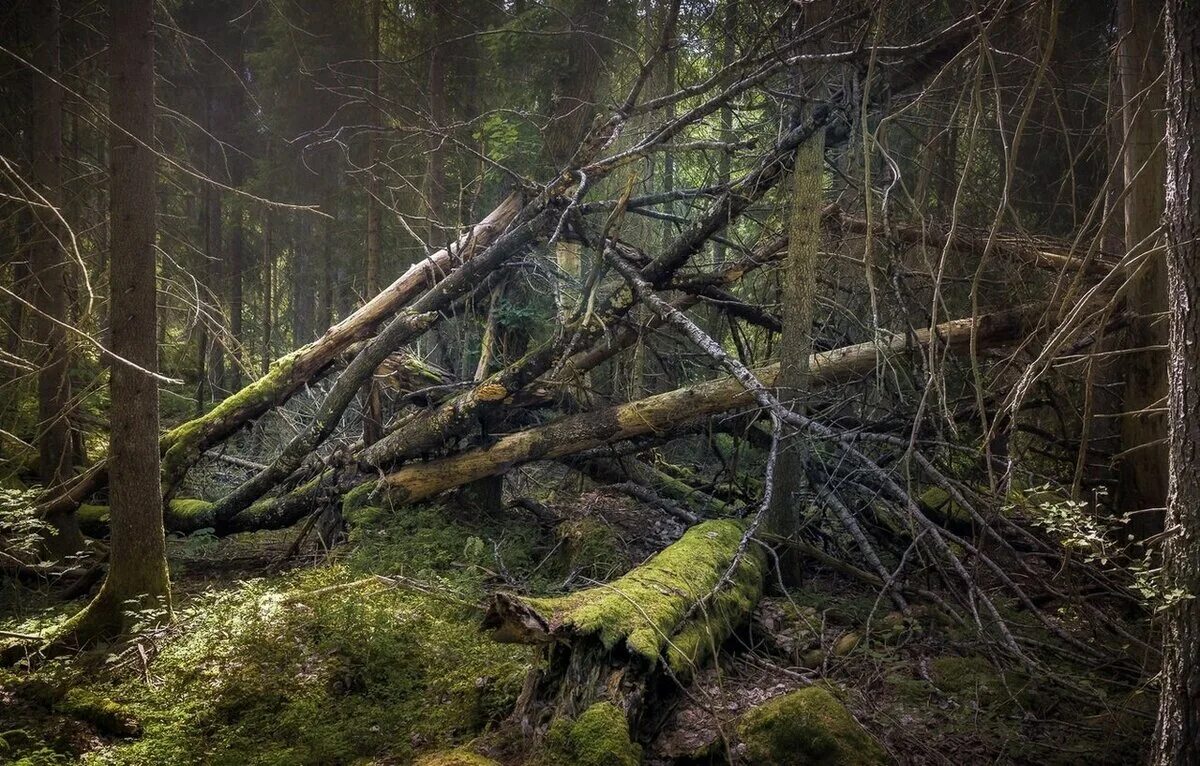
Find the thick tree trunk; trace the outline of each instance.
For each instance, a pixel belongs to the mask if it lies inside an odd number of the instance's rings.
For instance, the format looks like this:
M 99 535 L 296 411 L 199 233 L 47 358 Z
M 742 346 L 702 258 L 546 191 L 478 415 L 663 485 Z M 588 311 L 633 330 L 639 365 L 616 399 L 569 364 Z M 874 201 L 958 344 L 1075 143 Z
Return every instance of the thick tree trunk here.
M 431 13 L 432 31 L 428 75 L 430 128 L 425 179 L 426 214 L 428 219 L 427 245 L 432 248 L 444 240 L 443 230 L 446 204 L 446 156 L 448 140 L 442 134 L 449 122 L 449 110 L 446 92 L 446 52 L 439 43 L 449 25 L 449 16 L 446 6 L 447 0 L 433 0 L 428 5 Z
M 797 148 L 793 167 L 788 224 L 788 253 L 781 279 L 781 300 L 783 308 L 783 329 L 780 347 L 780 372 L 777 378 L 777 397 L 791 409 L 803 412 L 809 381 L 809 363 L 812 350 L 812 326 L 814 318 L 822 216 L 824 161 L 824 133 L 823 129 Z M 797 538 L 805 516 L 806 504 L 801 496 L 806 484 L 804 467 L 807 453 L 804 436 L 794 429 L 784 429 L 788 436 L 781 445 L 766 530 L 783 543 L 779 562 L 781 578 L 786 586 L 799 584 L 801 555 L 785 542 Z M 806 21 L 821 21 L 829 10 L 813 3 L 808 10 L 816 9 L 814 15 L 805 14 Z
M 39 192 L 54 209 L 39 205 L 36 209 L 37 228 L 31 254 L 35 312 L 33 316 L 34 341 L 39 345 L 38 400 L 38 429 L 39 471 L 43 487 L 51 494 L 61 487 L 73 474 L 70 415 L 71 393 L 69 375 L 70 359 L 64 324 L 69 322 L 67 292 L 67 256 L 60 243 L 67 240 L 58 216 L 62 210 L 63 192 L 61 177 L 63 110 L 63 92 L 58 83 L 61 76 L 60 55 L 61 20 L 59 0 L 46 0 L 34 5 L 35 64 L 44 74 L 37 80 L 32 129 L 33 179 Z M 56 557 L 74 554 L 82 548 L 83 539 L 71 509 L 45 516 L 53 531 L 44 542 L 47 553 Z
M 273 354 L 274 304 L 274 269 L 275 259 L 273 247 L 273 231 L 271 209 L 267 207 L 262 211 L 263 219 L 262 289 L 263 293 L 262 340 L 261 355 L 261 375 L 268 373 Z
M 244 219 L 243 210 L 240 201 L 234 204 L 227 279 L 228 294 L 230 347 L 227 374 L 223 385 L 230 391 L 239 390 L 242 386 L 242 365 L 244 361 L 243 346 L 243 276 L 245 256 L 244 251 Z
M 111 233 L 111 305 L 112 352 L 150 371 L 157 370 L 156 299 L 154 109 L 154 0 L 113 0 L 110 9 L 110 113 L 113 124 L 110 134 L 111 174 L 110 199 Z M 141 608 L 171 606 L 159 479 L 158 382 L 148 374 L 114 360 L 111 375 L 111 527 L 110 562 L 107 576 L 94 601 L 65 625 L 65 632 L 82 642 L 126 628 L 131 602 Z
M 1153 761 L 1157 766 L 1178 766 L 1200 763 L 1200 606 L 1195 597 L 1200 591 L 1200 4 L 1194 0 L 1166 0 L 1167 87 L 1166 214 L 1168 240 L 1167 271 L 1171 307 L 1168 404 L 1170 476 L 1163 556 L 1165 594 L 1174 599 L 1164 614 L 1163 650 L 1159 718 L 1156 730 Z
M 1163 439 L 1167 429 L 1162 405 L 1167 391 L 1167 323 L 1163 314 L 1168 309 L 1165 264 L 1162 253 L 1150 253 L 1131 274 L 1125 302 L 1134 316 L 1128 332 L 1128 348 L 1143 350 L 1125 355 L 1124 416 L 1121 421 L 1122 451 L 1119 502 L 1123 512 L 1137 512 L 1164 507 L 1167 488 L 1167 449 Z M 1117 52 L 1122 84 L 1125 137 L 1124 175 L 1129 190 L 1125 200 L 1125 248 L 1135 254 L 1146 254 L 1162 242 L 1155 234 L 1162 219 L 1164 178 L 1163 119 L 1162 0 L 1120 0 L 1118 11 L 1120 42 Z M 1162 528 L 1159 514 L 1138 513 L 1134 518 L 1142 537 Z

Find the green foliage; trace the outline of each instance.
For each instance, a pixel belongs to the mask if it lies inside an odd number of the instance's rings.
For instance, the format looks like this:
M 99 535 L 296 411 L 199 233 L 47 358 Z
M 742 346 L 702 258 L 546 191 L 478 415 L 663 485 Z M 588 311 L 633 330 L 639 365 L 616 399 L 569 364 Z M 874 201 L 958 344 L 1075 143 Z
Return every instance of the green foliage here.
M 814 686 L 777 697 L 749 711 L 737 724 L 738 739 L 745 748 L 748 762 L 765 766 L 869 766 L 886 763 L 884 751 L 838 700 L 826 689 Z
M 448 508 L 440 505 L 402 506 L 393 508 L 364 505 L 346 513 L 353 547 L 346 564 L 356 571 L 400 575 L 440 581 L 462 594 L 473 595 L 480 593 L 485 580 L 501 569 L 517 571 L 531 569 L 536 562 L 535 551 L 540 542 L 540 531 L 517 524 L 481 523 L 456 519 Z M 347 496 L 346 507 L 350 507 L 356 498 Z M 370 502 L 366 497 L 358 497 L 357 501 Z
M 616 573 L 627 569 L 629 562 L 620 552 L 615 534 L 610 526 L 598 519 L 586 516 L 562 522 L 556 529 L 556 534 L 563 543 L 565 569 L 568 577 L 579 576 L 595 580 L 608 580 Z

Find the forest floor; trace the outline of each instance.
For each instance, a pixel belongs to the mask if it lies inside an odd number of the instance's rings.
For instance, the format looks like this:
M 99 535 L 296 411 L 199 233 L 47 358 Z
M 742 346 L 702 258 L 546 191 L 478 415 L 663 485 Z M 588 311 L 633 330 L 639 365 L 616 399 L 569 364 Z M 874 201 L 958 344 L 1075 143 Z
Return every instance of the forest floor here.
M 464 512 L 452 502 L 415 508 L 362 508 L 349 515 L 349 540 L 329 551 L 310 539 L 294 553 L 297 529 L 219 539 L 203 533 L 170 541 L 175 617 L 167 626 L 146 625 L 133 641 L 0 675 L 0 761 L 24 764 L 403 764 L 444 748 L 468 745 L 503 762 L 504 742 L 521 734 L 507 720 L 534 655 L 529 647 L 494 643 L 480 628 L 479 602 L 490 589 L 554 592 L 613 579 L 682 532 L 680 524 L 664 514 L 647 524 L 647 511 L 602 490 L 588 490 L 568 504 L 550 504 L 557 524 L 513 507 L 491 519 Z M 747 711 L 786 692 L 816 685 L 830 690 L 886 750 L 890 761 L 911 764 L 1125 764 L 1137 762 L 1149 734 L 1152 695 L 1090 685 L 1115 700 L 1111 710 L 1003 664 L 970 632 L 929 619 L 919 608 L 905 618 L 869 589 L 814 565 L 801 588 L 784 594 L 773 588 L 711 666 L 679 693 L 664 730 L 643 748 L 645 763 L 716 763 L 748 759 L 730 736 Z M 27 634 L 47 627 L 80 604 L 57 601 L 43 589 L 8 583 L 0 594 L 0 629 Z

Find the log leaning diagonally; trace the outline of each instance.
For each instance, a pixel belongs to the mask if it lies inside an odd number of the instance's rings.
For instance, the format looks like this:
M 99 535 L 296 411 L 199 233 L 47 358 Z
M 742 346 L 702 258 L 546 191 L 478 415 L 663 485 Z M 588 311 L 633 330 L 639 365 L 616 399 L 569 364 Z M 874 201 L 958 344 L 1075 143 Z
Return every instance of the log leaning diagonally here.
M 163 487 L 169 496 L 202 453 L 274 407 L 283 403 L 328 365 L 351 344 L 370 335 L 386 320 L 461 263 L 467 261 L 495 241 L 515 219 L 522 208 L 521 195 L 514 193 L 503 200 L 493 211 L 450 246 L 438 251 L 411 267 L 380 293 L 342 321 L 329 328 L 320 338 L 276 360 L 265 375 L 250 383 L 205 414 L 165 432 L 160 441 L 163 457 Z M 42 512 L 76 507 L 107 482 L 107 470 L 101 463 L 85 474 L 65 493 L 43 504 Z

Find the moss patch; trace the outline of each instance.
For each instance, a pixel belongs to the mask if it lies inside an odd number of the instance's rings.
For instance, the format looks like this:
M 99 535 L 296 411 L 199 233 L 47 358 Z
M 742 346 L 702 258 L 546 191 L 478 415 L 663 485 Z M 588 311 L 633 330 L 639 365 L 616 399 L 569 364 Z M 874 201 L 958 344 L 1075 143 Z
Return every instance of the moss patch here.
M 674 672 L 686 674 L 712 654 L 742 620 L 748 617 L 762 593 L 765 559 L 755 545 L 748 548 L 730 581 L 714 597 L 709 598 L 733 561 L 744 533 L 744 525 L 734 520 L 713 520 L 694 526 L 681 539 L 613 583 L 561 597 L 526 600 L 530 607 L 549 618 L 550 625 L 568 626 L 577 634 L 596 635 L 608 650 L 623 642 L 630 652 L 653 664 L 664 656 Z M 684 619 L 699 600 L 708 599 L 691 619 Z
M 626 717 L 618 707 L 608 702 L 600 702 L 592 705 L 573 721 L 556 720 L 547 736 L 547 749 L 546 764 L 554 766 L 570 764 L 577 766 L 637 766 L 641 761 L 641 746 L 631 741 Z
M 777 697 L 745 714 L 737 725 L 737 733 L 746 762 L 766 766 L 872 766 L 886 763 L 886 755 L 881 747 L 828 690 L 818 687 L 811 687 Z
M 459 748 L 454 750 L 426 755 L 416 761 L 415 766 L 499 766 L 498 762 L 464 749 Z
M 136 717 L 128 706 L 120 704 L 105 696 L 91 689 L 77 687 L 69 691 L 55 706 L 58 711 L 91 724 L 101 733 L 112 736 L 127 737 L 134 737 L 141 734 L 142 728 Z

